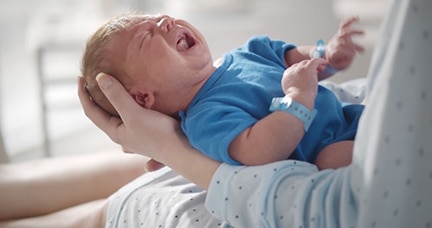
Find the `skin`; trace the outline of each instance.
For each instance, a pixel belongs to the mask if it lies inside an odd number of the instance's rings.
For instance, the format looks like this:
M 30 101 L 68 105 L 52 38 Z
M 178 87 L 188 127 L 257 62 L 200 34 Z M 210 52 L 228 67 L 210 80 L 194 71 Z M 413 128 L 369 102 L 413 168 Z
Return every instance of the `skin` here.
M 60 223 L 62 227 L 104 227 L 105 221 L 105 213 L 109 202 L 108 197 L 124 185 L 146 172 L 145 165 L 149 159 L 143 156 L 127 154 L 102 152 L 93 154 L 77 156 L 49 158 L 10 164 L 1 164 L 0 169 L 0 206 L 0 227 L 4 228 L 15 227 L 58 227 Z
M 144 108 L 135 102 L 119 81 L 111 76 L 104 74 L 99 74 L 97 80 L 102 91 L 115 108 L 119 114 L 120 118 L 111 115 L 101 108 L 90 99 L 87 91 L 84 86 L 84 79 L 79 80 L 78 94 L 86 116 L 97 126 L 102 130 L 115 142 L 122 146 L 123 150 L 128 153 L 135 153 L 150 157 L 159 162 L 167 165 L 177 172 L 203 188 L 208 189 L 209 184 L 214 173 L 221 163 L 213 160 L 205 156 L 200 152 L 191 147 L 186 137 L 182 132 L 178 121 L 173 118 L 156 111 Z
M 216 68 L 205 40 L 198 30 L 184 20 L 176 19 L 166 16 L 151 19 L 148 19 L 134 25 L 119 34 L 112 41 L 110 45 L 116 56 L 120 56 L 123 69 L 129 77 L 122 80 L 125 87 L 137 103 L 145 108 L 155 110 L 178 119 L 177 112 L 186 110 L 189 103 Z M 352 41 L 352 36 L 361 35 L 364 31 L 351 28 L 358 19 L 354 17 L 342 22 L 336 34 L 329 42 L 324 59 L 310 59 L 310 54 L 313 50 L 314 46 L 302 46 L 286 52 L 284 57 L 287 68 L 283 76 L 281 83 L 285 95 L 302 104 L 311 110 L 314 108 L 314 101 L 317 94 L 317 82 L 330 76 L 321 74 L 327 63 L 338 70 L 346 69 L 351 63 L 356 53 L 364 49 Z M 290 156 L 304 135 L 303 122 L 292 115 L 282 111 L 275 111 L 238 135 L 229 146 L 229 155 L 234 159 L 245 165 L 259 165 L 286 159 Z M 335 143 L 330 149 L 339 151 L 334 155 L 353 151 L 343 143 Z M 351 162 L 341 156 L 341 163 L 335 167 L 345 166 Z M 191 42 L 185 47 L 182 37 L 188 37 Z M 305 79 L 296 81 L 293 75 L 300 75 Z M 324 165 L 322 168 L 334 168 L 335 166 L 328 167 Z M 337 160 L 339 156 L 330 158 Z
M 127 30 L 122 32 L 111 42 L 115 55 L 124 59 L 122 66 L 129 79 L 122 79 L 125 86 L 138 104 L 146 108 L 150 108 L 175 117 L 179 110 L 184 110 L 201 87 L 215 70 L 208 46 L 200 32 L 184 20 L 176 19 L 166 16 L 161 16 L 160 18 L 148 19 L 134 25 Z M 194 45 L 190 49 L 184 50 L 178 50 L 179 47 L 178 42 L 186 35 L 193 38 Z

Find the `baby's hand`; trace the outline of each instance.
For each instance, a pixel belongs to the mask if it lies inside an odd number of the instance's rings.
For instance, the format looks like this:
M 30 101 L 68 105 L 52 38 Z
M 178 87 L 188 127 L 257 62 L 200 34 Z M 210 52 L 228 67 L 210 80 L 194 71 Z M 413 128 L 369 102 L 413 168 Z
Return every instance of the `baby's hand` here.
M 347 68 L 351 63 L 357 51 L 358 52 L 363 52 L 365 48 L 353 42 L 352 37 L 355 35 L 363 35 L 365 31 L 358 29 L 354 29 L 350 26 L 360 19 L 357 17 L 352 17 L 342 22 L 339 28 L 337 33 L 331 39 L 326 47 L 325 54 L 325 58 L 328 62 L 329 65 L 338 70 L 342 70 Z
M 317 76 L 318 72 L 322 71 L 327 63 L 325 59 L 319 58 L 314 58 L 316 59 L 304 60 L 298 63 L 292 65 L 288 68 L 285 71 L 281 82 L 284 93 L 288 95 L 310 96 L 310 101 L 314 101 L 317 91 L 318 78 Z

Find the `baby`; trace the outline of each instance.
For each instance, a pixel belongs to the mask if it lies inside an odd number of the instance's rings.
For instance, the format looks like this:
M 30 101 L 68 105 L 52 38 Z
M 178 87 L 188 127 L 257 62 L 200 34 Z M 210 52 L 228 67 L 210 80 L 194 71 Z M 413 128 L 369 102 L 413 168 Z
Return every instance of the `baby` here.
M 286 159 L 295 159 L 315 163 L 319 169 L 343 167 L 351 162 L 353 142 L 363 105 L 340 103 L 332 92 L 318 84 L 318 80 L 323 80 L 335 72 L 328 69 L 347 69 L 357 51 L 363 51 L 362 47 L 352 42 L 352 36 L 364 33 L 350 27 L 358 18 L 351 18 L 343 22 L 338 31 L 326 47 L 320 46 L 297 46 L 278 40 L 273 40 L 265 36 L 252 37 L 242 46 L 226 54 L 214 63 L 205 39 L 198 30 L 186 21 L 163 15 L 154 16 L 146 15 L 126 14 L 109 21 L 96 31 L 88 41 L 82 62 L 82 73 L 85 77 L 87 88 L 94 102 L 111 114 L 117 115 L 116 111 L 98 88 L 95 77 L 101 72 L 115 76 L 125 87 L 138 104 L 145 108 L 152 109 L 171 116 L 181 121 L 181 125 L 192 146 L 214 159 L 230 164 L 258 165 Z

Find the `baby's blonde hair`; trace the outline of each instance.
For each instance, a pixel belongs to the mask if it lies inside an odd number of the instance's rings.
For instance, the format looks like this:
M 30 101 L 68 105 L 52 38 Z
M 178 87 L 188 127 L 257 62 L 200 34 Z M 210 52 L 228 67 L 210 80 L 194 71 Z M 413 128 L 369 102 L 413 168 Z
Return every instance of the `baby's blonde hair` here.
M 121 71 L 117 66 L 120 64 L 109 59 L 108 59 L 112 54 L 108 48 L 107 45 L 115 35 L 145 18 L 150 17 L 147 15 L 141 15 L 130 12 L 114 18 L 108 21 L 99 28 L 87 41 L 82 59 L 81 72 L 85 80 L 86 87 L 93 101 L 106 111 L 112 115 L 118 116 L 117 111 L 103 94 L 96 81 L 96 76 L 102 72 L 111 75 L 119 79 Z

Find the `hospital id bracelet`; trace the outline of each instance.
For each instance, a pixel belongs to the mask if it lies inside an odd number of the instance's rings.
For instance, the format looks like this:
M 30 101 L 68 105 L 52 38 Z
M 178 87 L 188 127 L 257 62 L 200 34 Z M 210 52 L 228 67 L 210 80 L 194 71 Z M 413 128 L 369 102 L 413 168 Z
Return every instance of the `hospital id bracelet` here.
M 271 112 L 278 111 L 284 111 L 293 115 L 299 119 L 304 123 L 304 128 L 305 132 L 307 132 L 315 117 L 317 113 L 317 110 L 315 109 L 311 111 L 306 107 L 299 103 L 295 101 L 290 97 L 288 96 L 284 96 L 286 97 L 281 97 L 273 98 L 269 109 Z
M 318 39 L 315 49 L 312 52 L 310 57 L 313 58 L 323 58 L 325 53 L 325 43 L 322 39 Z M 322 73 L 326 75 L 330 75 L 334 74 L 339 70 L 337 70 L 329 65 L 328 66 L 328 63 L 326 67 Z

